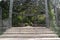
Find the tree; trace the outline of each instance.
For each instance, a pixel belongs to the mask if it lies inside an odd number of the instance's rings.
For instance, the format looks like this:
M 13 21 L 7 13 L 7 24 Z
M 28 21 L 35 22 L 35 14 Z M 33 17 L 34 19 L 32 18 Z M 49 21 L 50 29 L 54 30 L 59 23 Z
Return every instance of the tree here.
M 42 4 L 42 0 L 41 1 L 39 1 L 38 5 L 39 4 L 38 6 L 36 4 L 34 4 L 35 1 L 27 0 L 21 3 L 19 1 L 14 1 L 14 7 L 13 7 L 13 11 L 14 13 L 13 13 L 13 20 L 14 21 L 13 24 L 15 24 L 15 25 L 20 25 L 20 23 L 24 22 L 23 23 L 28 23 L 28 24 L 31 24 L 32 23 L 32 25 L 35 19 L 34 18 L 35 18 L 35 16 L 28 16 L 26 17 L 26 16 L 23 16 L 27 14 L 30 15 L 30 14 L 33 14 L 37 16 L 40 16 L 40 17 L 38 17 L 36 19 L 37 20 L 37 23 L 41 22 L 41 23 L 46 23 L 44 21 L 45 20 L 45 17 L 44 17 L 43 12 L 40 11 L 44 9 L 44 5 Z M 43 19 L 38 19 L 41 18 L 41 16 L 43 17 Z M 41 6 L 40 4 L 42 4 Z M 14 16 L 16 16 L 14 17 Z M 17 22 L 15 23 L 15 22 Z M 41 3 L 40 2 L 41 2 Z M 16 14 L 15 14 L 16 13 Z M 41 16 L 40 16 L 41 15 Z M 42 15 L 43 15 L 43 16 Z
M 38 3 L 38 5 L 36 5 L 36 1 L 26 0 L 25 1 L 22 1 L 22 0 L 19 1 L 14 1 L 14 4 L 13 3 L 12 24 L 13 24 L 13 26 L 17 26 L 20 25 L 22 23 L 34 24 L 34 21 L 36 21 L 37 20 L 37 23 L 40 23 L 41 22 L 43 24 L 43 23 L 46 23 L 44 21 L 45 20 L 45 16 L 43 15 L 45 13 L 42 11 L 44 9 L 44 4 L 42 4 L 42 0 L 39 1 Z M 3 15 L 2 16 L 3 17 L 3 20 L 9 18 L 9 1 L 6 1 L 6 2 L 2 1 Z M 33 14 L 33 16 L 28 16 L 28 15 L 32 15 Z M 27 16 L 24 16 L 24 15 L 27 15 Z M 43 19 L 41 19 L 41 16 Z M 27 14 L 29 14 L 27 15 Z M 42 4 L 42 5 L 41 4 Z M 39 17 L 38 17 L 39 16 Z
M 2 1 L 1 3 L 2 11 L 3 9 L 2 14 L 2 19 L 5 19 L 9 17 L 9 13 L 8 15 L 9 11 L 9 2 L 5 1 L 7 2 Z

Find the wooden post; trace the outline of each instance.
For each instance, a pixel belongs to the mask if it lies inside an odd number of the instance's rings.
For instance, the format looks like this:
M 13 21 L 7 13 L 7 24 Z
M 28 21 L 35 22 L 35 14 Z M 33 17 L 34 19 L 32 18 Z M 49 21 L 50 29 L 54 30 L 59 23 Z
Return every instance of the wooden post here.
M 10 4 L 9 11 L 9 27 L 12 27 L 12 14 L 13 4 L 13 0 L 10 0 Z
M 48 28 L 49 26 L 49 19 L 48 8 L 47 0 L 45 0 L 45 8 L 46 20 L 46 24 Z

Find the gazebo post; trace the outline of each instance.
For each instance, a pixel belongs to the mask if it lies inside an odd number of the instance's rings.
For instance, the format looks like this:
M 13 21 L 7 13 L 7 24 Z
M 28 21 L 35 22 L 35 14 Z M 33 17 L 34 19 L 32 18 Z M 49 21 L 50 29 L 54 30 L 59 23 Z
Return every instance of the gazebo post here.
M 46 26 L 49 27 L 49 19 L 48 8 L 47 0 L 45 0 L 45 10 L 46 22 Z
M 13 4 L 13 0 L 10 0 L 10 4 L 9 11 L 9 27 L 12 27 L 12 14 Z

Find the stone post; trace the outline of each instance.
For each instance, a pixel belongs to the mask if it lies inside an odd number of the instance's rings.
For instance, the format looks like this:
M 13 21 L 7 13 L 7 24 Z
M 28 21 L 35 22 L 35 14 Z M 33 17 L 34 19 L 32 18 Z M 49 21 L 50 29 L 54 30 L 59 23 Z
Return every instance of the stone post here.
M 2 27 L 2 8 L 0 6 L 0 27 Z
M 9 27 L 12 27 L 12 16 L 13 4 L 13 0 L 10 0 L 10 4 L 9 11 Z
M 47 0 L 45 0 L 45 7 L 46 19 L 46 24 L 48 28 L 49 26 L 49 19 L 48 8 Z
M 55 20 L 56 21 L 55 24 L 55 28 L 58 29 L 58 20 L 59 22 L 58 17 L 57 9 L 59 1 L 60 0 L 55 0 L 54 8 L 55 16 L 56 17 Z
M 57 11 L 58 1 L 60 0 L 56 1 L 58 0 L 55 0 L 55 6 L 54 4 L 55 8 L 54 8 L 56 19 L 56 23 L 58 26 L 58 16 Z

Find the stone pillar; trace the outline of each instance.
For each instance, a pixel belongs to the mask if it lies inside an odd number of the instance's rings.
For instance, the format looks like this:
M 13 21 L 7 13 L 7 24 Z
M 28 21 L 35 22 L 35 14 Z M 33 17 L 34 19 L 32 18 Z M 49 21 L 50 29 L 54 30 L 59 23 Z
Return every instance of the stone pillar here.
M 9 27 L 12 27 L 12 16 L 13 4 L 13 0 L 10 0 L 10 4 L 9 11 Z
M 2 8 L 0 6 L 0 27 L 2 27 Z
M 58 30 L 58 15 L 57 11 L 58 5 L 59 0 L 55 0 L 54 5 L 54 11 L 55 15 L 54 13 L 55 19 L 55 24 L 54 22 L 55 25 L 54 26 L 56 27 L 54 28 Z
M 55 0 L 55 2 L 54 7 L 55 5 L 54 9 L 56 18 L 56 24 L 57 26 L 59 22 L 58 17 L 57 8 L 59 1 L 60 0 Z
M 47 0 L 45 0 L 45 8 L 46 20 L 46 24 L 48 28 L 49 26 L 49 19 L 48 8 Z

